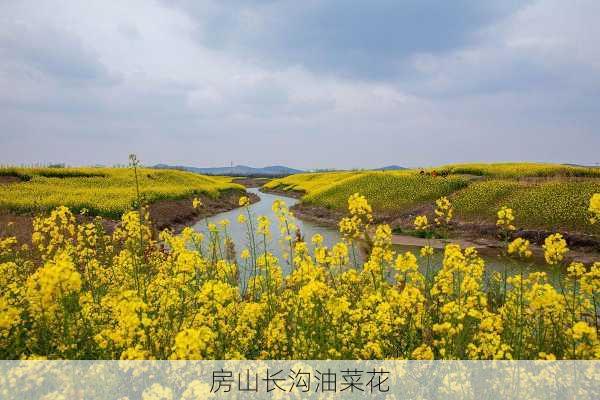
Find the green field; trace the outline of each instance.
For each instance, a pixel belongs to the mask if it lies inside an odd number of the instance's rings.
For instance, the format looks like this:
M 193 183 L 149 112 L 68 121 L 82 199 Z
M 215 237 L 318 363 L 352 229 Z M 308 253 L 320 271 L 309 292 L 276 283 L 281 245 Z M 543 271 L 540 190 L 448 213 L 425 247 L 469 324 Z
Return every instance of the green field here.
M 130 168 L 22 168 L 2 167 L 0 171 L 0 177 L 17 177 L 20 181 L 0 185 L 0 211 L 21 213 L 51 209 L 60 205 L 64 205 L 77 212 L 85 208 L 92 214 L 115 218 L 129 209 L 136 198 L 134 171 Z M 153 202 L 158 200 L 187 198 L 200 193 L 215 197 L 222 191 L 231 189 L 244 190 L 242 186 L 230 182 L 231 178 L 209 177 L 184 171 L 148 169 L 143 168 L 138 170 L 140 190 L 146 201 Z
M 343 210 L 347 205 L 346 200 L 350 194 L 357 192 L 364 194 L 377 212 L 407 213 L 442 196 L 448 196 L 454 205 L 459 220 L 494 223 L 497 210 L 504 205 L 514 209 L 518 226 L 533 229 L 562 230 L 589 233 L 597 233 L 598 228 L 589 224 L 588 207 L 590 196 L 600 192 L 600 169 L 552 164 L 522 163 L 503 163 L 499 164 L 457 164 L 427 169 L 428 174 L 421 175 L 418 170 L 379 172 L 366 171 L 301 174 L 271 181 L 266 187 L 282 190 L 294 190 L 304 192 L 303 202 L 333 209 Z M 434 170 L 445 177 L 428 175 Z

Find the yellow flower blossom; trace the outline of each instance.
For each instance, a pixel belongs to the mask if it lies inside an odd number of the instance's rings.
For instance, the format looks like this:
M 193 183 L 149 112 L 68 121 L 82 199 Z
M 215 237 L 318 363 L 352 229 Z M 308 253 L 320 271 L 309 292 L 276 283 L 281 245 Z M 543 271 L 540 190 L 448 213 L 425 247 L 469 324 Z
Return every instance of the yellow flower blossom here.
M 81 288 L 81 276 L 75 269 L 74 265 L 70 256 L 64 253 L 58 253 L 53 260 L 47 262 L 44 267 L 35 272 L 27 281 L 27 294 L 32 310 L 37 314 L 54 314 L 59 307 L 60 299 L 72 293 L 78 292 Z
M 425 246 L 420 249 L 420 255 L 423 257 L 432 256 L 434 252 L 434 251 L 433 247 L 429 246 Z
M 567 246 L 566 242 L 561 234 L 558 233 L 551 235 L 546 238 L 543 246 L 545 259 L 548 264 L 552 265 L 557 264 L 563 260 L 565 255 L 569 250 Z
M 206 326 L 195 329 L 186 329 L 178 333 L 175 339 L 175 344 L 172 359 L 193 360 L 200 360 L 210 358 L 212 354 L 212 347 L 215 337 L 214 333 Z
M 349 197 L 348 202 L 348 208 L 351 215 L 363 216 L 367 218 L 369 221 L 372 220 L 372 208 L 368 203 L 365 197 L 357 193 L 355 193 Z
M 516 254 L 521 257 L 526 258 L 531 257 L 532 253 L 530 249 L 530 243 L 528 240 L 521 238 L 517 238 L 510 243 L 509 242 L 508 249 L 508 254 Z
M 432 360 L 434 359 L 434 355 L 432 350 L 431 347 L 425 344 L 422 344 L 422 345 L 416 348 L 412 353 L 412 358 L 416 360 Z
M 452 205 L 448 198 L 444 196 L 436 200 L 436 207 L 434 211 L 436 216 L 434 222 L 438 225 L 448 224 L 451 220 L 453 216 L 454 210 Z
M 239 198 L 239 205 L 240 207 L 247 206 L 250 204 L 249 198 L 247 196 L 243 196 Z
M 513 223 L 515 219 L 514 214 L 512 209 L 504 206 L 497 212 L 497 220 L 496 225 L 508 231 L 512 231 L 516 229 Z
M 600 220 L 600 193 L 595 193 L 590 199 L 589 207 L 588 210 L 591 214 L 590 221 L 591 224 L 594 224 Z
M 197 197 L 193 199 L 192 204 L 193 208 L 196 209 L 200 208 L 203 205 L 201 200 Z
M 258 234 L 268 236 L 271 234 L 270 227 L 271 222 L 270 221 L 267 216 L 259 216 L 258 219 L 258 226 L 257 230 Z
M 321 246 L 323 242 L 323 236 L 317 233 L 312 236 L 311 241 L 315 246 Z
M 422 216 L 417 216 L 414 221 L 414 226 L 416 230 L 427 230 L 429 227 L 428 219 L 426 215 L 420 215 Z
M 240 254 L 240 257 L 244 260 L 250 258 L 250 253 L 249 249 L 245 248 L 244 248 Z

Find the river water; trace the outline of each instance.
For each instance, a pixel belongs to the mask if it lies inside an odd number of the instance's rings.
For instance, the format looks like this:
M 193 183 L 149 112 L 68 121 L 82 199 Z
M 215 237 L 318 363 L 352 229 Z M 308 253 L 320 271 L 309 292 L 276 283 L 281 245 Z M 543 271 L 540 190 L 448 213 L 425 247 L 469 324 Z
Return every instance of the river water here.
M 279 243 L 280 237 L 277 218 L 272 210 L 272 205 L 275 200 L 283 200 L 289 208 L 299 201 L 293 198 L 267 193 L 260 192 L 257 188 L 248 188 L 247 192 L 256 194 L 261 200 L 249 206 L 250 211 L 255 217 L 262 216 L 267 216 L 271 222 L 271 230 L 273 237 L 268 250 L 276 256 L 281 259 L 283 252 Z M 238 224 L 237 217 L 244 212 L 240 209 L 234 209 L 234 210 L 218 214 L 208 218 L 199 221 L 194 226 L 195 229 L 206 234 L 207 230 L 207 223 L 211 223 L 218 224 L 221 220 L 226 219 L 230 221 L 228 230 L 235 244 L 238 254 L 247 244 L 247 233 L 245 224 Z M 307 243 L 311 246 L 310 240 L 313 235 L 318 233 L 322 235 L 324 239 L 324 244 L 329 247 L 341 240 L 341 236 L 338 231 L 329 227 L 320 226 L 316 224 L 298 219 L 296 223 L 300 229 Z
M 271 230 L 273 237 L 268 250 L 281 260 L 283 251 L 279 243 L 280 236 L 276 217 L 271 207 L 275 200 L 283 200 L 289 208 L 300 200 L 280 195 L 260 192 L 257 188 L 248 188 L 247 191 L 260 196 L 260 201 L 249 206 L 251 213 L 257 217 L 261 215 L 267 216 L 271 222 Z M 206 234 L 208 223 L 218 224 L 221 220 L 226 219 L 230 221 L 228 230 L 234 242 L 238 255 L 247 243 L 246 225 L 237 223 L 237 218 L 242 212 L 241 208 L 226 212 L 198 221 L 194 226 L 195 229 Z M 333 228 L 319 225 L 308 221 L 296 220 L 297 224 L 310 248 L 312 244 L 309 239 L 317 232 L 323 236 L 325 245 L 330 247 L 341 240 L 341 236 L 337 230 Z M 542 271 L 551 272 L 548 267 L 540 264 L 526 264 L 511 260 L 508 272 L 518 273 L 522 267 L 526 271 Z M 493 270 L 503 272 L 507 261 L 498 256 L 482 256 L 486 263 L 486 268 L 488 272 Z M 412 251 L 420 261 L 419 265 L 425 268 L 426 260 L 420 260 L 419 247 L 411 246 L 394 246 L 395 250 L 399 252 Z M 443 254 L 443 250 L 436 250 L 433 259 L 433 265 L 440 265 Z M 285 264 L 282 260 L 282 266 L 286 273 Z

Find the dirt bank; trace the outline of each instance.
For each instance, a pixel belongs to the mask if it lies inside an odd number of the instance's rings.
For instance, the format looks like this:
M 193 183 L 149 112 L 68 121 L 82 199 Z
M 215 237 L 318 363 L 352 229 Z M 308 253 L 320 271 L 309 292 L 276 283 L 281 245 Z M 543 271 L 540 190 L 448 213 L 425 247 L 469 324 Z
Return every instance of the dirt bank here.
M 396 245 L 422 247 L 428 245 L 436 249 L 442 249 L 448 244 L 459 244 L 462 248 L 473 247 L 482 255 L 487 256 L 498 256 L 505 247 L 505 243 L 496 239 L 484 238 L 476 238 L 466 239 L 463 237 L 459 238 L 439 239 L 425 239 L 413 236 L 393 234 L 392 237 L 392 243 Z M 590 264 L 600 259 L 600 253 L 591 249 L 587 249 L 579 247 L 575 247 L 566 255 L 567 262 L 574 261 L 579 261 L 586 264 Z M 532 259 L 538 264 L 544 264 L 544 249 L 539 245 L 532 245 L 530 248 L 533 254 Z
M 297 218 L 316 223 L 320 225 L 332 227 L 337 227 L 338 223 L 346 214 L 346 213 L 340 211 L 312 205 L 300 202 L 292 206 L 290 209 Z M 287 196 L 286 192 L 280 193 L 269 191 L 267 193 L 275 193 Z
M 298 218 L 310 221 L 324 226 L 337 227 L 338 223 L 347 213 L 344 211 L 322 207 L 300 202 L 291 207 L 291 209 Z M 390 223 L 397 218 L 394 214 L 376 213 L 374 215 L 374 224 L 385 223 Z M 279 192 L 274 192 L 286 197 L 289 192 L 281 191 Z M 296 196 L 288 196 L 292 198 Z
M 15 236 L 20 242 L 25 243 L 30 242 L 32 233 L 32 217 L 27 215 L 0 214 L 0 238 Z
M 149 206 L 150 217 L 154 227 L 158 231 L 169 228 L 177 232 L 203 218 L 234 209 L 239 206 L 239 199 L 243 194 L 250 198 L 251 203 L 259 202 L 259 197 L 252 193 L 246 193 L 238 191 L 227 191 L 222 193 L 220 197 L 215 199 L 205 195 L 196 196 L 202 200 L 203 205 L 198 211 L 192 207 L 192 198 L 173 200 L 164 200 L 153 203 Z M 17 215 L 10 213 L 4 213 L 0 212 L 0 238 L 14 236 L 22 243 L 31 243 L 33 214 L 22 215 Z M 119 222 L 111 219 L 104 219 L 103 224 L 107 232 L 112 232 Z M 78 222 L 90 222 L 93 217 L 77 215 Z
M 242 195 L 249 197 L 251 203 L 259 202 L 259 197 L 252 193 L 246 193 L 238 191 L 230 191 L 222 193 L 220 197 L 215 199 L 205 195 L 198 196 L 202 202 L 202 206 L 197 210 L 192 207 L 192 199 L 170 200 L 155 202 L 150 205 L 150 217 L 156 229 L 160 231 L 167 228 L 172 228 L 175 232 L 180 231 L 183 227 L 188 226 L 203 218 L 207 217 L 239 207 L 239 199 Z
M 290 190 L 272 189 L 268 188 L 262 187 L 260 189 L 261 192 L 274 194 L 299 199 L 305 195 L 305 192 L 302 191 Z
M 435 239 L 431 241 L 434 247 L 443 248 L 446 243 L 457 243 L 464 247 L 469 246 L 475 246 L 481 254 L 491 255 L 498 254 L 499 250 L 505 246 L 504 242 L 499 239 L 497 227 L 493 224 L 458 221 L 452 225 L 449 239 Z M 560 232 L 565 238 L 571 250 L 568 254 L 568 260 L 576 260 L 587 263 L 598 261 L 600 257 L 600 239 L 591 235 L 571 232 Z M 341 211 L 303 203 L 299 203 L 291 207 L 296 217 L 319 224 L 336 228 L 340 219 L 347 214 Z M 413 229 L 413 223 L 415 215 L 428 214 L 433 211 L 432 206 L 425 206 L 401 215 L 374 213 L 374 223 L 389 223 L 393 229 L 408 230 Z M 520 230 L 513 232 L 511 239 L 522 237 L 532 242 L 532 250 L 536 258 L 543 258 L 543 251 L 542 246 L 546 237 L 554 232 L 539 230 Z M 408 235 L 395 234 L 392 239 L 394 244 L 410 246 L 424 246 L 427 240 Z
M 239 184 L 244 186 L 248 188 L 252 188 L 261 187 L 272 179 L 268 178 L 259 178 L 245 177 L 243 178 L 236 178 L 231 181 L 234 183 Z
M 600 251 L 600 238 L 592 235 L 577 232 L 559 231 L 551 231 L 540 229 L 517 229 L 511 233 L 510 240 L 520 237 L 528 240 L 533 244 L 540 246 L 544 244 L 546 237 L 557 232 L 562 234 L 570 248 L 596 252 Z M 499 236 L 499 230 L 495 224 L 486 222 L 457 220 L 452 222 L 451 229 L 451 235 L 470 240 L 488 240 L 497 241 Z M 394 229 L 413 229 L 413 223 L 416 215 L 424 214 L 431 215 L 427 210 L 420 209 L 416 212 L 412 212 L 387 221 Z
M 24 180 L 16 176 L 8 175 L 3 175 L 1 176 L 0 177 L 0 185 L 5 185 L 18 183 L 23 181 Z

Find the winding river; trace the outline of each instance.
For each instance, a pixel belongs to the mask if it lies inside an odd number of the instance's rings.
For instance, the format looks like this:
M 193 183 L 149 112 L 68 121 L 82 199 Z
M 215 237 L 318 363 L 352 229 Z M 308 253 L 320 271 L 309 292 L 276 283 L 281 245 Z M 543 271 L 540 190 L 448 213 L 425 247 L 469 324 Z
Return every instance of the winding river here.
M 273 237 L 268 250 L 281 260 L 283 252 L 279 243 L 280 235 L 278 225 L 277 218 L 272 210 L 272 205 L 275 200 L 283 200 L 289 208 L 300 200 L 289 197 L 273 194 L 260 192 L 257 188 L 248 188 L 247 192 L 256 194 L 261 200 L 249 206 L 251 212 L 256 217 L 263 215 L 268 217 L 271 222 L 271 230 Z M 237 223 L 237 217 L 242 213 L 242 209 L 235 209 L 198 221 L 194 226 L 195 229 L 206 234 L 208 223 L 218 224 L 221 220 L 226 219 L 230 221 L 228 230 L 235 244 L 238 253 L 246 246 L 247 240 L 246 225 Z M 310 239 L 313 235 L 318 233 L 322 235 L 326 246 L 331 246 L 338 242 L 341 238 L 339 232 L 332 228 L 317 225 L 310 222 L 297 219 L 296 222 L 306 240 L 311 246 Z
M 280 237 L 276 217 L 271 207 L 275 200 L 282 200 L 290 207 L 300 201 L 294 198 L 273 194 L 260 192 L 257 188 L 248 188 L 247 191 L 260 197 L 260 201 L 249 206 L 252 213 L 256 216 L 265 215 L 271 220 L 271 230 L 273 237 L 268 250 L 281 259 L 282 251 L 279 241 Z M 238 253 L 245 247 L 247 242 L 245 226 L 237 222 L 237 217 L 241 212 L 240 208 L 226 212 L 198 221 L 194 226 L 195 229 L 206 234 L 208 223 L 218 224 L 221 220 L 226 219 L 230 221 L 228 229 L 234 241 Z M 337 230 L 331 227 L 321 226 L 308 221 L 303 221 L 298 219 L 297 223 L 307 243 L 311 246 L 310 239 L 316 232 L 323 236 L 325 245 L 330 247 L 340 240 L 341 236 Z M 496 256 L 483 255 L 487 271 L 495 270 L 500 272 L 504 271 L 506 261 Z M 528 271 L 535 271 L 544 270 L 549 273 L 548 266 L 526 264 L 515 261 L 511 261 L 510 269 L 515 273 L 522 267 Z M 419 248 L 414 246 L 394 245 L 395 249 L 399 252 L 412 251 L 419 259 Z M 439 250 L 434 253 L 434 265 L 440 265 L 443 252 Z M 425 266 L 427 261 L 422 260 L 418 265 Z

